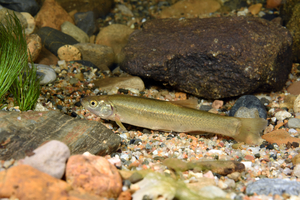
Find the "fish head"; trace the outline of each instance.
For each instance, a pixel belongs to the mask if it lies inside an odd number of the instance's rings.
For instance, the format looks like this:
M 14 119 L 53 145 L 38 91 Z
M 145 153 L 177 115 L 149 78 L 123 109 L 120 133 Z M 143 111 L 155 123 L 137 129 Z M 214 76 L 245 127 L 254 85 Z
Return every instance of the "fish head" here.
M 112 115 L 114 112 L 113 106 L 111 102 L 105 97 L 107 96 L 88 96 L 90 97 L 86 97 L 81 100 L 81 104 L 88 110 L 92 113 L 97 115 L 104 119 L 108 119 L 113 116 Z

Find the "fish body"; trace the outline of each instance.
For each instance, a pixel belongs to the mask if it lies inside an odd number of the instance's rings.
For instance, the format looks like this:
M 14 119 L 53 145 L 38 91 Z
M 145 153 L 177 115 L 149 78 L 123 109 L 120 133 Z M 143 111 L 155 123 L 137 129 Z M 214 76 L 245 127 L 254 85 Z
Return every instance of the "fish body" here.
M 178 105 L 173 102 L 159 100 L 147 98 L 124 95 L 104 95 L 100 96 L 95 96 L 85 97 L 82 101 L 82 105 L 91 112 L 105 119 L 116 121 L 119 126 L 123 127 L 122 122 L 124 123 L 156 130 L 166 130 L 180 132 L 186 132 L 190 133 L 195 132 L 207 132 L 225 135 L 240 141 L 244 141 L 247 143 L 256 144 L 261 142 L 262 140 L 259 133 L 266 125 L 266 120 L 259 118 L 254 118 L 248 119 L 224 116 L 219 115 L 186 107 Z M 241 133 L 245 130 L 245 128 L 247 133 Z

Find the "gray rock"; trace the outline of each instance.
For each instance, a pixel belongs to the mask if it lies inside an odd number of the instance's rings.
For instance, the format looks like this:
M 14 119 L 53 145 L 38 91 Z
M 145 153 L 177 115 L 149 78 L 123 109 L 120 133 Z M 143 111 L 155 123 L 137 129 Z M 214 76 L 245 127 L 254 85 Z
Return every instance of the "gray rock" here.
M 248 185 L 246 189 L 246 194 L 249 195 L 256 193 L 259 195 L 270 195 L 268 194 L 274 195 L 276 194 L 281 195 L 285 193 L 292 195 L 298 196 L 300 193 L 300 183 L 296 181 L 285 180 L 281 179 L 274 179 L 264 178 L 249 184 Z
M 4 25 L 6 24 L 6 20 L 4 19 L 7 17 L 8 13 L 12 15 L 14 14 L 12 13 L 16 14 L 17 17 L 20 21 L 22 28 L 26 29 L 28 26 L 26 18 L 21 14 L 18 12 L 12 11 L 14 10 L 7 9 L 1 6 L 0 7 L 0 23 L 4 24 Z
M 41 64 L 35 64 L 35 65 L 37 69 L 37 74 L 39 79 L 40 77 L 40 85 L 45 85 L 54 81 L 57 77 L 56 72 L 55 74 L 54 68 L 53 70 L 50 66 Z M 31 65 L 30 63 L 29 66 Z
M 234 117 L 245 118 L 259 118 L 259 114 L 257 108 L 251 108 L 251 109 L 244 107 L 240 107 L 236 112 L 234 116 Z
M 249 109 L 253 109 L 253 108 L 257 109 L 258 113 L 259 113 L 259 117 L 262 118 L 266 119 L 267 117 L 267 112 L 264 106 L 260 101 L 258 98 L 253 95 L 243 95 L 236 101 L 234 105 L 231 109 L 229 113 L 229 116 L 235 116 L 235 114 L 239 108 L 244 107 L 248 108 Z
M 82 60 L 86 60 L 91 62 L 96 65 L 99 69 L 103 70 L 107 70 L 107 66 L 108 68 L 114 61 L 114 56 L 115 56 L 114 52 L 112 48 L 104 45 L 93 44 L 89 43 L 79 43 L 74 45 L 72 45 L 78 48 L 82 55 Z
M 39 7 L 36 1 L 34 0 L 25 0 L 27 1 L 21 0 L 0 0 L 0 3 L 2 6 L 15 11 L 20 12 L 27 12 L 34 16 L 35 15 L 36 15 L 39 9 Z
M 84 31 L 88 36 L 91 36 L 96 32 L 97 28 L 95 24 L 95 14 L 91 11 L 87 11 L 89 12 L 79 12 L 74 15 L 75 20 L 74 20 L 77 27 Z
M 89 42 L 89 38 L 87 34 L 82 30 L 73 24 L 67 21 L 65 21 L 61 26 L 61 30 L 62 32 L 71 36 L 79 42 L 82 43 L 87 43 Z
M 292 40 L 291 36 L 285 28 L 279 25 L 260 18 L 244 17 L 220 17 L 222 18 L 188 19 L 156 19 L 145 23 L 143 30 L 132 33 L 127 44 L 123 50 L 123 61 L 121 65 L 122 69 L 130 74 L 154 79 L 158 81 L 165 82 L 178 89 L 195 95 L 211 99 L 215 99 L 236 96 L 257 91 L 281 90 L 284 85 L 292 67 L 291 52 L 291 48 Z
M 102 124 L 98 122 L 78 119 L 73 118 L 58 111 L 54 111 L 38 112 L 34 111 L 30 112 L 16 112 L 0 111 L 0 141 L 7 141 L 7 145 L 0 149 L 0 155 L 1 159 L 5 160 L 13 158 L 14 159 L 20 159 L 25 157 L 25 153 L 29 153 L 45 142 L 51 140 L 58 140 L 66 144 L 69 148 L 72 154 L 81 154 L 87 151 L 93 154 L 102 156 L 110 154 L 114 152 L 118 149 L 121 140 L 120 137 Z
M 300 119 L 296 118 L 290 118 L 288 121 L 288 127 L 291 128 L 300 128 Z
M 61 142 L 60 141 L 52 140 L 43 145 L 39 147 L 33 151 L 34 155 L 28 156 L 25 157 L 21 162 L 24 164 L 30 165 L 31 166 L 56 178 L 61 179 L 64 173 L 67 159 L 70 157 L 70 151 L 68 147 L 68 146 Z

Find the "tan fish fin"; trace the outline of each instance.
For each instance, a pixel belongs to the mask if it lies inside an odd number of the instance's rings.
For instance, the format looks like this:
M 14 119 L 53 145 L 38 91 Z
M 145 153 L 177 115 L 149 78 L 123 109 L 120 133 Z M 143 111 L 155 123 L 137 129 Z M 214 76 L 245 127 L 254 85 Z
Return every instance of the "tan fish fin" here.
M 172 104 L 180 105 L 181 106 L 190 108 L 197 109 L 198 104 L 198 100 L 196 99 L 189 99 L 185 100 L 181 100 L 175 101 L 171 101 Z
M 125 131 L 128 131 L 126 129 L 120 120 L 120 118 L 116 113 L 115 116 L 115 120 L 118 126 Z
M 236 136 L 232 136 L 234 139 L 240 142 L 244 142 L 247 144 L 251 144 L 258 145 L 262 143 L 264 141 L 263 140 L 260 135 L 260 134 L 266 127 L 268 123 L 266 122 L 268 121 L 262 118 L 238 118 L 242 121 L 240 129 Z

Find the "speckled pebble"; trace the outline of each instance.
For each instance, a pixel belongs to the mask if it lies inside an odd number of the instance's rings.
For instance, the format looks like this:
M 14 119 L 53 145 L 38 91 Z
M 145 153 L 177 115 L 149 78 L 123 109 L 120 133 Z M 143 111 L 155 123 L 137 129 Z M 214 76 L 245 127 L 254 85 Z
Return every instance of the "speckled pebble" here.
M 276 194 L 281 195 L 284 193 L 286 193 L 290 195 L 294 195 L 298 196 L 300 193 L 300 182 L 280 179 L 273 179 L 265 178 L 249 184 L 246 189 L 246 192 L 248 195 L 256 193 L 260 195 L 267 195 L 271 194 L 274 195 Z
M 296 118 L 290 118 L 288 121 L 288 127 L 291 128 L 300 128 L 300 119 Z

